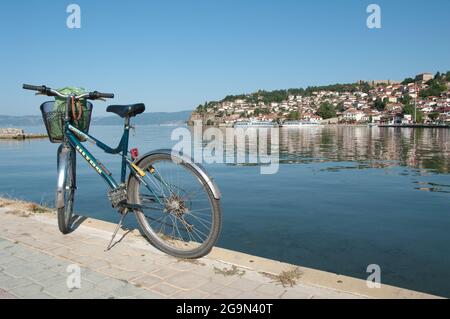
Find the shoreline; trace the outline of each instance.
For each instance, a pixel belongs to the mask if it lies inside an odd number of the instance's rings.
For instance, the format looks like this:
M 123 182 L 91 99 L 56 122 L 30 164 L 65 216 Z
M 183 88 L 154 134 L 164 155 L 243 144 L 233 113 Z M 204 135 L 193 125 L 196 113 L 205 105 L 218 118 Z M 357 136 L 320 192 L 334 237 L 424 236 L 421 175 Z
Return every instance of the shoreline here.
M 43 254 L 47 254 L 73 262 L 79 262 L 89 270 L 108 275 L 114 279 L 124 280 L 132 286 L 142 288 L 163 298 L 178 297 L 197 298 L 210 298 L 219 297 L 231 299 L 240 298 L 287 298 L 291 299 L 306 298 L 329 298 L 333 299 L 350 298 L 401 299 L 418 299 L 441 298 L 437 296 L 383 284 L 380 289 L 370 289 L 364 280 L 331 273 L 216 247 L 205 257 L 198 260 L 185 261 L 163 254 L 148 244 L 136 229 L 121 229 L 119 235 L 123 236 L 121 242 L 109 252 L 105 253 L 104 250 L 116 225 L 108 222 L 87 218 L 74 232 L 67 236 L 63 236 L 58 232 L 55 214 L 53 210 L 33 203 L 0 198 L 0 238 L 36 249 Z M 192 290 L 190 286 L 203 282 L 204 286 Z M 212 286 L 217 287 L 217 292 L 210 292 Z M 160 270 L 155 270 L 156 265 L 161 265 Z M 101 263 L 109 266 L 98 267 Z M 174 292 L 167 292 L 170 287 Z M 101 254 L 103 259 L 98 259 Z
M 442 129 L 446 129 L 444 128 L 450 129 L 450 125 L 438 125 L 416 124 L 417 125 L 411 124 L 406 125 L 384 124 L 378 124 L 374 125 L 364 124 L 321 124 L 313 126 L 305 126 L 291 127 L 275 126 L 269 128 L 292 129 L 304 128 L 319 127 L 357 127 L 378 128 L 376 127 L 383 128 L 426 128 L 435 129 L 437 128 Z M 202 125 L 203 127 L 220 128 L 233 128 L 233 125 Z M 261 127 L 255 126 L 250 126 L 247 128 L 259 128 Z M 189 127 L 194 127 L 194 125 L 186 125 Z
M 15 128 L 0 128 L 0 139 L 3 140 L 17 140 L 36 139 L 47 138 L 48 136 L 47 134 L 37 133 L 26 133 L 23 129 Z
M 48 138 L 48 135 L 44 134 L 36 134 L 30 133 L 26 133 L 24 134 L 16 135 L 12 135 L 0 134 L 0 140 L 18 140 L 37 139 L 41 139 Z

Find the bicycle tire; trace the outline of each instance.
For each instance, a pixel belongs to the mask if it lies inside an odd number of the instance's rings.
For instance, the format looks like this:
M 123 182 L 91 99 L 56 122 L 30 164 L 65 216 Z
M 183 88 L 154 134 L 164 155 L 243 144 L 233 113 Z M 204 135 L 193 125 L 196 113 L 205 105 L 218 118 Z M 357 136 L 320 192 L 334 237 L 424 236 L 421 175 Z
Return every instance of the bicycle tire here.
M 211 229 L 206 240 L 202 243 L 194 248 L 187 250 L 182 250 L 174 248 L 163 241 L 155 232 L 149 224 L 147 218 L 142 210 L 135 210 L 136 217 L 141 230 L 151 244 L 161 251 L 175 257 L 186 259 L 193 259 L 200 258 L 208 254 L 216 243 L 220 234 L 222 222 L 222 217 L 220 204 L 220 200 L 214 198 L 213 193 L 203 175 L 187 162 L 182 160 L 176 160 L 169 154 L 153 154 L 141 159 L 138 166 L 145 171 L 156 162 L 161 161 L 167 161 L 181 166 L 193 174 L 203 187 L 210 203 L 212 215 Z M 132 204 L 140 205 L 140 189 L 141 183 L 133 174 L 130 178 L 128 186 L 128 201 Z
M 63 207 L 57 208 L 57 215 L 58 225 L 59 229 L 62 234 L 67 234 L 71 232 L 71 228 L 72 224 L 75 196 L 76 182 L 75 183 L 76 169 L 76 154 L 74 149 L 70 145 L 70 149 L 64 159 L 65 163 L 58 163 L 58 170 L 59 174 L 64 174 L 64 176 L 58 176 L 59 180 L 63 179 L 64 205 Z M 59 165 L 64 165 L 65 169 L 59 171 Z M 59 151 L 60 153 L 62 148 L 61 147 Z

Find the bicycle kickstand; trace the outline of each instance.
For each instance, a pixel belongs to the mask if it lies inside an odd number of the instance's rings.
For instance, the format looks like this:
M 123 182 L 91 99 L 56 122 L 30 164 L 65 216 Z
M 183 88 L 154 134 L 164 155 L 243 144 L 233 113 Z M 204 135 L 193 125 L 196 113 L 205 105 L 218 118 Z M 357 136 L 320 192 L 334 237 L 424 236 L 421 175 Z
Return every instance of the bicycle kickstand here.
M 123 222 L 123 221 L 128 214 L 129 211 L 127 209 L 125 212 L 121 214 L 121 217 L 119 222 L 116 227 L 111 239 L 105 251 L 109 251 L 117 242 L 115 242 L 113 245 L 113 242 L 115 238 L 116 237 L 118 232 L 122 226 Z M 122 240 L 121 238 L 118 242 L 119 242 Z

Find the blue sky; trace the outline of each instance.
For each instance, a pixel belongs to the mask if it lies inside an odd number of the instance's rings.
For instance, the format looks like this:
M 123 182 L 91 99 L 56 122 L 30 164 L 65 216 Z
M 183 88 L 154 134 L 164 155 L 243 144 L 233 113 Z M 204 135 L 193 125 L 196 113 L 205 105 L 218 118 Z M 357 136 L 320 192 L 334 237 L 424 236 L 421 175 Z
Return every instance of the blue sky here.
M 450 0 L 418 1 L 347 0 L 343 1 L 256 0 L 126 1 L 88 0 L 57 1 L 49 0 L 31 1 L 1 1 L 0 8 L 0 75 L 1 100 L 0 114 L 16 115 L 37 114 L 39 103 L 44 100 L 20 89 L 21 83 L 46 84 L 54 88 L 72 85 L 117 93 L 116 103 L 146 102 L 150 111 L 172 111 L 192 109 L 205 101 L 220 99 L 229 94 L 247 93 L 260 89 L 266 90 L 343 82 L 353 82 L 359 79 L 401 79 L 425 71 L 433 72 L 450 70 L 450 18 Z M 382 29 L 374 30 L 366 28 L 366 8 L 371 3 L 380 4 L 382 11 Z M 71 30 L 66 27 L 66 8 L 71 2 L 81 6 L 82 29 Z M 104 105 L 97 103 L 96 115 L 104 115 Z

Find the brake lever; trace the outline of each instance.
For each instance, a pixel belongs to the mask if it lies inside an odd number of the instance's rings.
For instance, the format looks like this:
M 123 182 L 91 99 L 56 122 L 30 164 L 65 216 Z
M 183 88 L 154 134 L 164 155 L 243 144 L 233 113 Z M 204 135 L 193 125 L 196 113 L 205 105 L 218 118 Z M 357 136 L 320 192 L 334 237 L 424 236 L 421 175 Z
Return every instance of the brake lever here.
M 97 98 L 97 100 L 100 100 L 105 102 L 108 101 L 104 98 Z
M 40 92 L 38 92 L 34 94 L 37 96 L 42 95 L 42 96 L 46 95 Z

